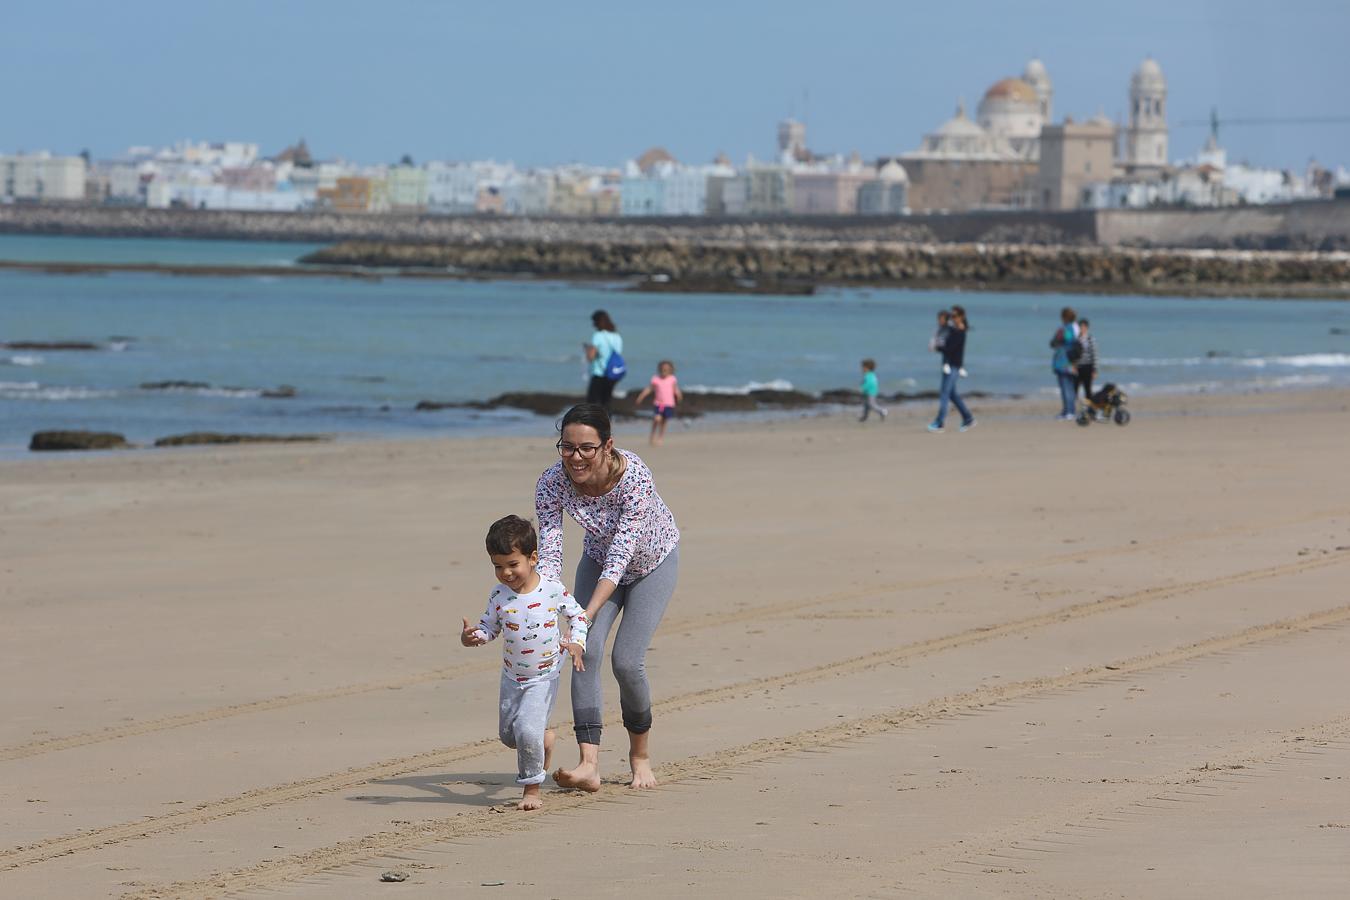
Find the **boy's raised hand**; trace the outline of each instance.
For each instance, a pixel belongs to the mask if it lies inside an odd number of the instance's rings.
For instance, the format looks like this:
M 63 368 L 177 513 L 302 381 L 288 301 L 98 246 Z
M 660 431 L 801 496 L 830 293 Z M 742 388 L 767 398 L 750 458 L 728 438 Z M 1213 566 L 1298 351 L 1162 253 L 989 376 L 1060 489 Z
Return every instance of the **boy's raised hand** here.
M 480 646 L 488 642 L 477 624 L 471 624 L 467 618 L 463 618 L 463 630 L 461 636 L 461 641 L 462 645 L 467 647 Z
M 563 647 L 571 654 L 574 668 L 575 671 L 584 671 L 584 665 L 583 658 L 585 650 L 579 643 L 573 642 L 563 643 Z

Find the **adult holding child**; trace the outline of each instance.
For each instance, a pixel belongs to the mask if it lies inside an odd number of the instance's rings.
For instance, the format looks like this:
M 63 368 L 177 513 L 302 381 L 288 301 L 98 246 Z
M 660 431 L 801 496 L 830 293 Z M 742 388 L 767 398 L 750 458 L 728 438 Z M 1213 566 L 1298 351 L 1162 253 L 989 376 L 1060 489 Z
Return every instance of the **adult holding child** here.
M 585 403 L 573 407 L 562 417 L 557 449 L 561 459 L 543 472 L 536 486 L 536 513 L 540 527 L 539 572 L 543 577 L 561 580 L 564 510 L 585 530 L 583 553 L 577 566 L 573 593 L 590 623 L 582 671 L 573 672 L 571 687 L 574 727 L 581 755 L 576 768 L 554 772 L 554 780 L 563 787 L 592 791 L 600 789 L 599 750 L 602 728 L 601 670 L 607 635 L 618 621 L 611 663 L 619 687 L 622 721 L 629 735 L 632 788 L 649 788 L 657 784 L 650 764 L 649 733 L 652 723 L 650 688 L 645 671 L 645 653 L 675 589 L 677 579 L 679 531 L 670 511 L 656 490 L 651 472 L 636 454 L 614 447 L 609 414 L 601 405 Z
M 594 331 L 589 342 L 582 345 L 588 364 L 589 379 L 586 399 L 588 403 L 598 404 L 608 410 L 610 404 L 615 383 L 622 377 L 624 365 L 622 359 L 623 341 L 612 319 L 606 311 L 602 309 L 593 312 L 591 319 Z
M 1052 369 L 1055 373 L 1061 397 L 1062 405 L 1061 412 L 1058 418 L 1063 421 L 1075 421 L 1077 385 L 1077 363 L 1082 353 L 1082 347 L 1078 340 L 1077 315 L 1072 308 L 1066 307 L 1061 310 L 1061 327 L 1057 329 L 1050 342 L 1050 346 L 1054 352 L 1052 359 Z

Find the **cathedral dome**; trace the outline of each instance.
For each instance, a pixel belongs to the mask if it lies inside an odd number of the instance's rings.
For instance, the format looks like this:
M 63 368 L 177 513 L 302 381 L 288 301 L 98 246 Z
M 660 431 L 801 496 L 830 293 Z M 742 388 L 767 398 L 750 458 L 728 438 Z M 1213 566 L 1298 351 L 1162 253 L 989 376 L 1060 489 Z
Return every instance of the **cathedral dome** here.
M 982 138 L 986 137 L 984 130 L 966 116 L 964 104 L 960 104 L 954 117 L 948 120 L 939 127 L 934 134 L 945 137 L 965 137 Z
M 1035 89 L 1024 80 L 1016 78 L 1006 78 L 997 82 L 988 89 L 984 96 L 984 101 L 1000 100 L 1036 104 L 1038 99 Z

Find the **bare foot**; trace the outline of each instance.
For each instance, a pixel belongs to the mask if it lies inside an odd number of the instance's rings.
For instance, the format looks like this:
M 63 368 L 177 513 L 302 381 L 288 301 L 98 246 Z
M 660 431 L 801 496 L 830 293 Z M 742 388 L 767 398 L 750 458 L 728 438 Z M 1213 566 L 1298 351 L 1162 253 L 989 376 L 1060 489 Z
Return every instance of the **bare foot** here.
M 648 758 L 644 756 L 638 756 L 630 755 L 630 764 L 633 776 L 629 787 L 633 789 L 647 789 L 655 787 L 657 783 Z
M 531 811 L 540 809 L 542 806 L 542 799 L 539 784 L 525 786 L 522 799 L 517 805 L 517 809 L 521 811 Z
M 583 761 L 571 770 L 558 769 L 553 776 L 555 782 L 562 787 L 572 789 L 577 789 L 589 792 L 596 792 L 600 789 L 601 783 L 598 768 L 595 764 Z

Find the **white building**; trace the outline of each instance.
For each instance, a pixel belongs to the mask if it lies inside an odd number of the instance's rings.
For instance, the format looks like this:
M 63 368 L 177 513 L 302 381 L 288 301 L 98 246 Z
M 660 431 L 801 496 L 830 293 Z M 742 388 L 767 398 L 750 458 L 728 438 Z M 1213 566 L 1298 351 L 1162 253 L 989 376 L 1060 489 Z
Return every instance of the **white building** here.
M 461 215 L 472 214 L 479 211 L 480 198 L 485 192 L 500 191 L 507 182 L 512 180 L 516 173 L 513 165 L 485 161 L 464 163 L 450 162 L 431 162 L 427 164 L 427 206 L 430 213 L 444 215 Z
M 1166 82 L 1159 64 L 1150 57 L 1145 59 L 1132 76 L 1129 90 L 1130 110 L 1126 133 L 1125 166 L 1131 170 L 1164 168 L 1168 161 L 1168 132 L 1166 120 Z
M 876 178 L 868 181 L 858 188 L 857 211 L 859 215 L 898 215 L 908 213 L 908 176 L 901 164 L 895 160 L 888 160 L 879 167 Z
M 701 166 L 685 166 L 671 159 L 653 162 L 644 171 L 637 162 L 627 162 L 620 185 L 620 211 L 622 216 L 700 216 L 708 213 L 708 185 L 710 177 L 731 177 L 736 173 L 731 166 L 716 164 Z
M 84 200 L 87 165 L 82 157 L 57 157 L 45 152 L 6 156 L 0 156 L 0 199 L 8 201 L 48 202 L 68 202 Z

